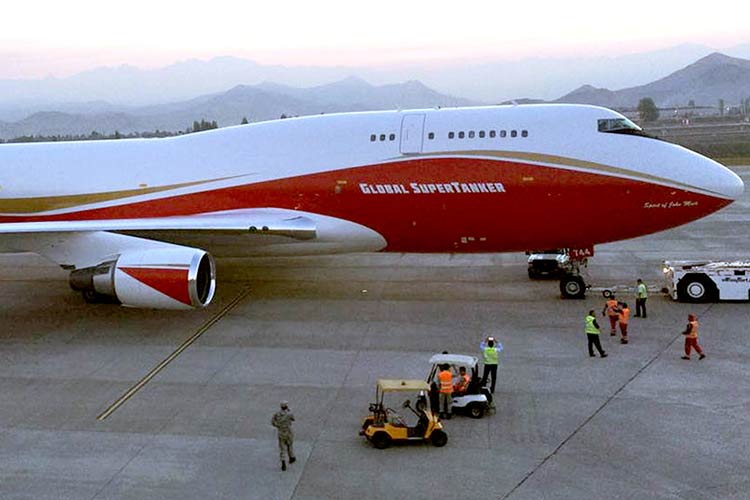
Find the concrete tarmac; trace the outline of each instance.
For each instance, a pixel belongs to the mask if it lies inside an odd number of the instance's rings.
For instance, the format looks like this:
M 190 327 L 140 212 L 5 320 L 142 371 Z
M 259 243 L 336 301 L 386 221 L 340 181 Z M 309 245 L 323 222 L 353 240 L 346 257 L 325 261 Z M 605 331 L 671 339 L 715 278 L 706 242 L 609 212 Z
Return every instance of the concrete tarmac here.
M 580 301 L 562 301 L 556 281 L 529 281 L 523 255 L 373 255 L 220 261 L 218 299 L 206 310 L 191 312 L 132 310 L 111 305 L 89 306 L 67 287 L 67 274 L 35 255 L 0 255 L 0 499 L 89 499 L 354 499 L 435 498 L 572 499 L 750 499 L 750 422 L 749 303 L 681 304 L 655 293 L 648 300 L 648 319 L 632 318 L 629 345 L 621 345 L 601 320 L 606 359 L 588 357 L 582 324 L 588 309 L 601 311 L 604 299 L 595 292 Z M 376 450 L 357 434 L 379 377 L 424 378 L 432 352 L 478 353 L 478 342 L 489 333 L 503 341 L 495 413 L 480 420 L 457 416 L 446 422 L 449 443 L 442 449 L 424 443 Z M 638 276 L 654 287 L 660 285 L 662 259 L 750 258 L 750 192 L 737 203 L 703 220 L 659 234 L 598 247 L 589 267 L 590 282 L 600 286 L 633 285 Z M 269 422 L 280 400 L 288 400 L 295 416 L 297 462 L 281 472 L 275 433 Z M 699 315 L 706 360 L 681 360 L 685 319 L 690 311 Z M 105 419 L 97 418 L 159 363 L 195 334 L 195 341 Z M 736 169 L 750 186 L 750 166 Z M 634 309 L 632 294 L 622 298 Z

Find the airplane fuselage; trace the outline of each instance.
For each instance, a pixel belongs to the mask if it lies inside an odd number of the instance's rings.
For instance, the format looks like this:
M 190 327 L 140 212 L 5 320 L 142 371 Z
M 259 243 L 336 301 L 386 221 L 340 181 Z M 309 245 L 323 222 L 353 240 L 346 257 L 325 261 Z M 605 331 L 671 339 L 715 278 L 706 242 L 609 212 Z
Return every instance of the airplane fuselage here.
M 271 207 L 354 222 L 377 233 L 382 239 L 363 237 L 363 249 L 408 252 L 500 252 L 552 247 L 572 247 L 618 240 L 658 231 L 700 218 L 728 204 L 741 190 L 741 183 L 719 164 L 678 146 L 638 135 L 600 131 L 600 120 L 619 120 L 622 116 L 599 107 L 550 105 L 379 112 L 314 116 L 261 123 L 165 139 L 11 145 L 0 146 L 0 223 L 168 217 Z M 219 254 L 237 255 L 267 253 L 265 246 L 234 244 L 223 240 Z M 179 242 L 209 245 L 211 238 L 175 236 Z M 295 253 L 316 252 L 298 243 Z M 341 248 L 356 247 L 349 239 Z

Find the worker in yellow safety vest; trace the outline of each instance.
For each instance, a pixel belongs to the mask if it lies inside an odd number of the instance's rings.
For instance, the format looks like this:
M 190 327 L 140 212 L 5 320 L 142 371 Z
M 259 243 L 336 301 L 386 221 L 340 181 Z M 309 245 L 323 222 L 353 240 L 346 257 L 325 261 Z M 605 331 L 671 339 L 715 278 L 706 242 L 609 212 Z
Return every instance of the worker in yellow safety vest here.
M 496 383 L 498 363 L 498 354 L 503 351 L 503 344 L 497 341 L 492 336 L 488 336 L 484 341 L 480 343 L 480 348 L 483 357 L 484 369 L 481 385 L 486 386 L 490 374 L 492 378 L 490 392 L 494 394 L 495 387 Z
M 594 310 L 590 310 L 585 319 L 585 332 L 587 336 L 588 344 L 588 352 L 591 357 L 595 356 L 593 348 L 595 347 L 598 351 L 601 357 L 603 358 L 607 357 L 607 353 L 603 351 L 600 341 L 600 332 L 598 323 L 597 323 Z
M 647 298 L 648 298 L 647 287 L 643 282 L 641 278 L 638 278 L 636 288 L 636 308 L 635 317 L 640 317 L 647 318 L 646 304 Z

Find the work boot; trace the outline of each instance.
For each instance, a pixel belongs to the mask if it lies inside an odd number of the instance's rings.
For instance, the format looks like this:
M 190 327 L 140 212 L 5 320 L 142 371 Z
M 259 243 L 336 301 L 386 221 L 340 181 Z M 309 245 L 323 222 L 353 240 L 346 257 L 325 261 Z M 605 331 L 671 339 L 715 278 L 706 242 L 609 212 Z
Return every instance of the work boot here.
M 609 355 L 606 352 L 601 354 L 601 358 L 605 358 Z
M 688 356 L 682 356 L 681 359 L 686 360 L 690 360 L 690 357 Z
M 290 457 L 289 459 L 289 463 L 291 464 L 295 462 L 296 461 L 296 457 Z
M 281 469 L 282 471 L 286 471 L 287 467 L 286 466 L 286 462 L 282 460 L 281 463 Z
M 622 338 L 624 339 L 621 339 L 620 343 L 623 344 L 628 344 L 628 339 Z
M 707 356 L 704 354 L 700 354 L 699 359 L 700 360 L 704 359 Z
M 616 336 L 616 332 L 612 331 L 610 334 L 610 336 Z

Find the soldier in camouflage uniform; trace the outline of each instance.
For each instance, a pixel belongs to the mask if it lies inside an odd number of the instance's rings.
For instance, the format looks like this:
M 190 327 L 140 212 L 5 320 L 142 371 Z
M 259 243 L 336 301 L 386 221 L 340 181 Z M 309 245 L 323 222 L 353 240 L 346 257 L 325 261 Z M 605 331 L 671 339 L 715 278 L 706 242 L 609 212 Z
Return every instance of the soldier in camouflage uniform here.
M 296 461 L 293 450 L 293 438 L 292 423 L 295 419 L 288 406 L 288 402 L 282 401 L 280 404 L 280 411 L 274 414 L 271 424 L 277 429 L 281 466 L 282 471 L 286 471 L 286 455 L 288 455 L 290 465 Z

